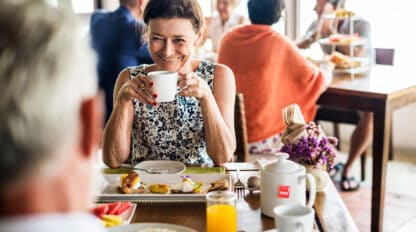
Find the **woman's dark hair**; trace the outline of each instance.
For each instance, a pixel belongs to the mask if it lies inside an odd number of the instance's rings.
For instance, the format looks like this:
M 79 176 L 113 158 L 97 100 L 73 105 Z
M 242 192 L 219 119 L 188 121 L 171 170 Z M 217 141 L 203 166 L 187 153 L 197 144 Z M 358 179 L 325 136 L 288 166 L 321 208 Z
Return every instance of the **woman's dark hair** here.
M 283 6 L 283 5 L 280 0 L 249 0 L 247 4 L 248 6 L 248 10 L 250 21 L 254 24 L 262 24 L 271 25 L 275 23 L 279 20 Z
M 190 19 L 195 32 L 199 32 L 204 26 L 204 19 L 201 8 L 197 0 L 149 0 L 143 14 L 144 22 L 148 25 L 150 19 L 161 18 L 171 19 L 172 18 L 181 18 Z

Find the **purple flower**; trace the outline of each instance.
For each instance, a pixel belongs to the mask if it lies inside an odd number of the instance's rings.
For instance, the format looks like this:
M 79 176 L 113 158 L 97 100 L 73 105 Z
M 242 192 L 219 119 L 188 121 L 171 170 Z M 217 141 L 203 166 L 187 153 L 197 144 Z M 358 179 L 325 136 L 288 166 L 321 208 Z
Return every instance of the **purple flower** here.
M 337 138 L 330 136 L 326 136 L 323 131 L 320 125 L 313 122 L 306 125 L 306 129 L 307 135 L 302 137 L 295 141 L 293 141 L 282 146 L 281 151 L 289 154 L 289 159 L 295 162 L 305 165 L 309 165 L 324 166 L 328 171 L 333 167 L 334 159 L 336 155 L 333 150 L 333 146 L 336 146 L 338 142 Z

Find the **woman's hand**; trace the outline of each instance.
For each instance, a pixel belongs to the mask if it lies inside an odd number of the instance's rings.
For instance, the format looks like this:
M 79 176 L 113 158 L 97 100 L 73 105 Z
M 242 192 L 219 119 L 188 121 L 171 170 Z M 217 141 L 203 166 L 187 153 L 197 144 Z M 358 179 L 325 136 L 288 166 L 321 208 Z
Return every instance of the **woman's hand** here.
M 134 78 L 125 82 L 120 89 L 117 97 L 119 101 L 128 102 L 135 98 L 144 103 L 153 105 L 157 105 L 157 96 L 156 92 L 154 92 L 153 88 L 154 84 L 152 80 L 151 80 L 146 76 L 142 74 L 138 74 Z
M 181 90 L 180 90 L 178 94 L 182 96 L 190 96 L 195 97 L 199 99 L 201 99 L 207 96 L 207 94 L 211 92 L 211 91 L 206 81 L 205 81 L 199 77 L 198 76 L 195 72 L 189 72 L 191 73 L 183 74 L 179 74 L 179 80 L 178 85 Z

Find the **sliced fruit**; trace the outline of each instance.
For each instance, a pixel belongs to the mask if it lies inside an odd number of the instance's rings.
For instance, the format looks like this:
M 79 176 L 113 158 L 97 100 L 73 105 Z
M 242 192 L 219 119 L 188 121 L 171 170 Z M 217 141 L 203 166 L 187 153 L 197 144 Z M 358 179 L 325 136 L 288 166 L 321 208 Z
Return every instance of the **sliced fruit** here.
M 97 217 L 101 218 L 103 216 L 101 215 L 107 214 L 107 213 L 109 209 L 109 205 L 107 204 L 103 205 L 101 205 L 97 206 L 92 209 L 91 210 L 92 213 Z
M 107 213 L 108 214 L 112 215 L 116 215 L 121 205 L 121 202 L 114 202 L 110 204 L 109 205 L 109 209 Z
M 131 207 L 131 203 L 129 202 L 121 202 L 121 206 L 118 208 L 117 212 L 115 212 L 116 215 L 120 215 L 121 214 L 125 211 Z

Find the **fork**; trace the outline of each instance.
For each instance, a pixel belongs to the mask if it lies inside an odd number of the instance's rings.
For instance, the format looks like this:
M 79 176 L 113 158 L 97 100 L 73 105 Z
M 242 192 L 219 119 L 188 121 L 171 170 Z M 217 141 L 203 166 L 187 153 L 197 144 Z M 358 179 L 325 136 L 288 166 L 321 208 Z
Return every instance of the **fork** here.
M 161 171 L 157 171 L 152 168 L 153 169 L 147 169 L 135 167 L 133 165 L 133 167 L 129 165 L 122 164 L 120 167 L 121 168 L 136 170 L 145 172 L 149 174 L 162 174 L 162 172 Z
M 244 199 L 245 193 L 245 186 L 243 182 L 241 181 L 240 176 L 240 172 L 239 168 L 236 168 L 237 174 L 237 180 L 234 184 L 234 192 L 237 193 L 237 199 L 240 200 Z
M 150 170 L 141 168 L 133 167 L 131 168 L 134 170 L 143 171 L 149 174 L 162 174 L 162 172 L 160 171 L 155 171 L 152 169 Z

